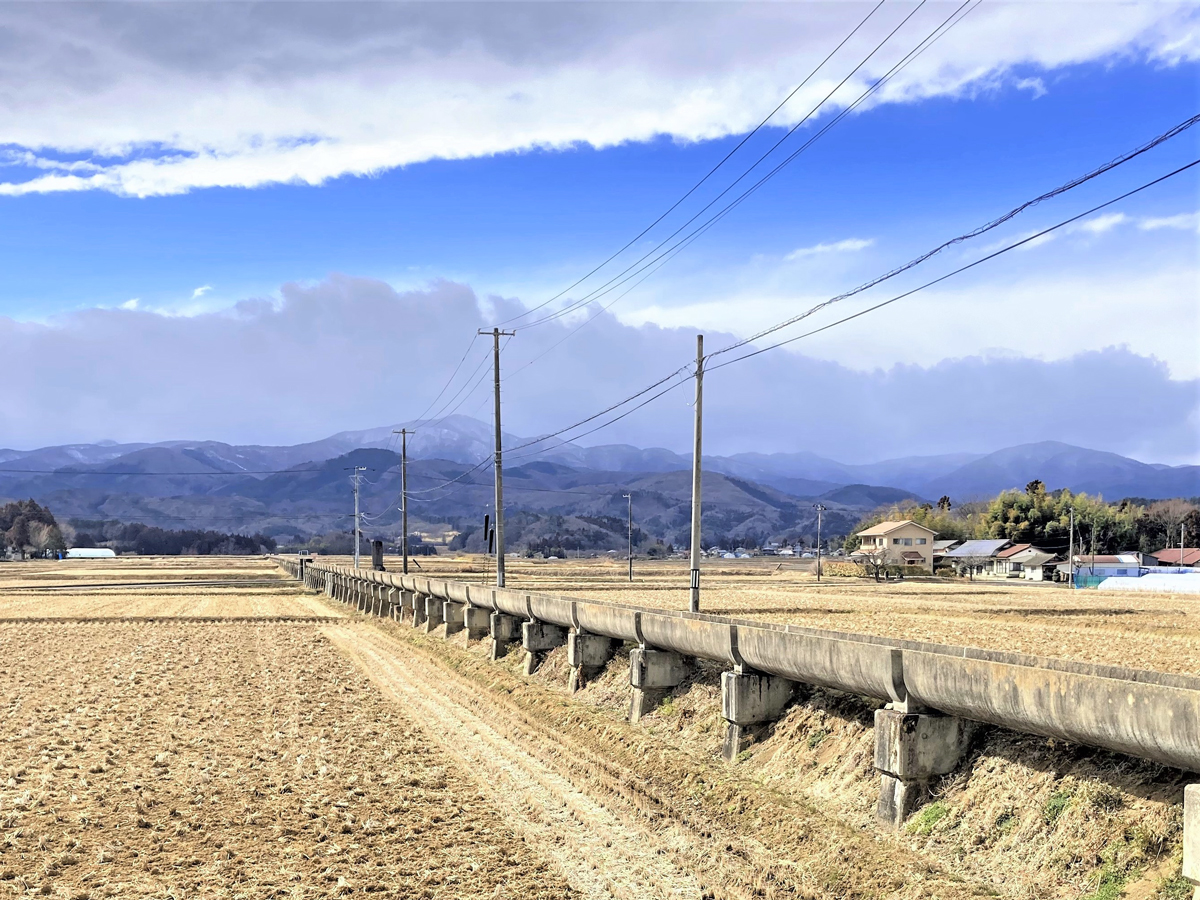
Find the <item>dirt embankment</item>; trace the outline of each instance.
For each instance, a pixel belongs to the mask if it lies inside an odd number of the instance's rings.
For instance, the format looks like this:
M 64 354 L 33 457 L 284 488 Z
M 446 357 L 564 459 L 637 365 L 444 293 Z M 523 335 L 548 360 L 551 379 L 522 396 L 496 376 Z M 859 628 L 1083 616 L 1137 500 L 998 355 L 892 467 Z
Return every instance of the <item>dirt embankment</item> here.
M 873 703 L 817 690 L 802 698 L 732 770 L 720 761 L 719 670 L 704 664 L 638 727 L 624 721 L 629 696 L 627 655 L 619 654 L 600 677 L 571 699 L 564 695 L 567 673 L 564 649 L 550 652 L 533 678 L 522 677 L 520 651 L 498 664 L 488 661 L 486 642 L 467 647 L 461 634 L 449 642 L 415 633 L 407 625 L 377 625 L 395 637 L 392 650 L 415 672 L 433 668 L 456 676 L 444 682 L 447 692 L 533 756 L 546 760 L 608 805 L 626 809 L 658 830 L 677 828 L 682 863 L 707 874 L 704 887 L 715 895 L 754 896 L 953 896 L 986 893 L 1022 898 L 1114 898 L 1121 896 L 1185 900 L 1191 891 L 1179 877 L 1183 773 L 1123 757 L 990 728 L 981 729 L 962 769 L 934 785 L 934 798 L 896 835 L 882 833 L 872 818 L 879 780 L 873 765 Z M 364 638 L 385 652 L 378 638 Z

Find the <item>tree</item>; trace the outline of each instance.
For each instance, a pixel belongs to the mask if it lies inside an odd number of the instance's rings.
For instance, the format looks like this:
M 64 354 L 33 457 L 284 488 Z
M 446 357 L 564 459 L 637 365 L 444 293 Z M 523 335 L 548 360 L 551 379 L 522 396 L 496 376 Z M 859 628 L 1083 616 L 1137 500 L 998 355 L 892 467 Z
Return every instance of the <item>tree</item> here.
M 888 556 L 886 547 L 870 547 L 858 550 L 853 555 L 854 561 L 864 568 L 868 574 L 873 575 L 876 582 L 881 581 L 881 575 L 886 573 L 888 562 Z
M 943 513 L 949 513 L 952 507 L 951 499 L 948 495 L 944 495 L 937 501 L 937 508 Z

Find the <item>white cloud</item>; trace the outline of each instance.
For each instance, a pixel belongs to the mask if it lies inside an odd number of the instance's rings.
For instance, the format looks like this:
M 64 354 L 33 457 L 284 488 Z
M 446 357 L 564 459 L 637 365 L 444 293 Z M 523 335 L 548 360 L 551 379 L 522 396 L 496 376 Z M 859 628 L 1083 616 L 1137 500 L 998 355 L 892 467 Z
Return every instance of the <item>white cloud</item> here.
M 1115 227 L 1128 221 L 1128 217 L 1123 213 L 1118 212 L 1099 215 L 1083 221 L 1077 225 L 1077 229 L 1094 234 L 1104 234 Z
M 1035 77 L 1021 79 L 1015 82 L 1015 88 L 1022 90 L 1029 90 L 1035 99 L 1045 95 L 1047 90 L 1042 79 Z
M 810 256 L 834 252 L 851 252 L 864 249 L 874 244 L 874 239 L 862 239 L 853 238 L 831 243 L 819 243 L 809 247 L 797 249 L 786 255 L 785 259 L 790 261 Z
M 132 298 L 129 300 L 124 302 L 119 305 L 120 309 L 133 311 L 139 309 L 140 298 Z
M 666 134 L 689 142 L 746 131 L 841 38 L 865 8 L 836 4 L 700 4 L 364 5 L 349 16 L 343 4 L 274 3 L 249 6 L 222 4 L 0 4 L 0 31 L 8 35 L 0 62 L 0 146 L 10 147 L 7 165 L 21 167 L 0 184 L 2 194 L 95 189 L 145 197 L 213 186 L 247 187 L 284 182 L 316 184 L 346 174 L 368 174 L 433 158 L 455 159 L 533 148 L 560 148 L 583 142 L 602 147 Z M 935 96 L 956 96 L 1005 83 L 1014 67 L 1046 71 L 1081 62 L 1133 57 L 1169 64 L 1200 57 L 1200 12 L 1193 4 L 1045 4 L 985 3 L 889 83 L 875 102 L 908 102 Z M 786 108 L 778 121 L 796 122 L 907 9 L 888 6 Z M 843 105 L 944 18 L 945 8 L 930 4 L 836 96 Z M 1030 75 L 1013 83 L 1038 93 L 1038 78 Z
M 0 408 L 0 431 L 9 445 L 27 447 L 106 436 L 123 441 L 197 437 L 241 443 L 288 443 L 419 416 L 461 358 L 464 335 L 485 324 L 476 295 L 464 285 L 442 282 L 420 291 L 398 292 L 380 281 L 336 276 L 315 285 L 283 285 L 280 301 L 250 300 L 219 312 L 177 317 L 149 311 L 82 310 L 40 325 L 0 318 L 0 341 L 9 364 L 42 390 L 13 393 Z M 831 348 L 824 342 L 804 342 L 805 355 L 780 351 L 711 372 L 705 384 L 706 442 L 712 453 L 808 449 L 846 460 L 997 447 L 1050 438 L 1167 461 L 1198 458 L 1199 381 L 1172 379 L 1164 363 L 1126 349 L 1112 349 L 1114 332 L 1090 329 L 1095 320 L 1155 319 L 1160 310 L 1114 315 L 1110 299 L 1069 284 L 1075 326 L 1064 335 L 1061 318 L 1031 316 L 1015 291 L 988 299 L 971 292 L 932 298 L 928 306 L 905 307 L 830 333 L 854 351 L 822 359 Z M 506 348 L 505 425 L 515 434 L 546 433 L 607 406 L 689 361 L 694 351 L 694 321 L 680 328 L 629 327 L 603 314 L 582 337 L 552 350 L 572 326 L 560 322 L 525 331 Z M 692 416 L 686 387 L 585 440 L 589 443 L 621 442 L 686 449 L 691 438 Z M 478 382 L 442 410 L 485 416 L 491 401 L 490 381 L 470 373 L 487 370 L 491 344 L 476 344 L 452 390 Z M 1014 335 L 1033 335 L 1054 351 L 1041 361 L 1019 353 L 983 354 L 945 331 L 956 315 L 970 320 L 987 346 L 1010 346 Z M 719 349 L 732 335 L 709 330 L 706 348 Z M 812 427 L 812 397 L 823 398 L 820 429 Z M 47 417 L 43 395 L 55 395 L 59 414 Z M 514 301 L 496 300 L 502 315 L 520 311 Z M 313 359 L 338 377 L 313 377 Z M 1122 410 L 1121 428 L 1114 428 L 1109 412 Z M 1045 309 L 1053 305 L 1044 294 L 1030 298 Z M 382 365 L 401 351 L 406 365 Z M 371 390 L 347 390 L 346 385 L 371 385 Z M 899 350 L 908 364 L 893 364 Z
M 1167 217 L 1151 217 L 1143 218 L 1138 221 L 1138 228 L 1142 230 L 1151 231 L 1163 229 L 1192 230 L 1200 231 L 1200 211 L 1191 213 L 1183 213 Z
M 193 290 L 191 297 L 194 300 L 201 298 L 212 290 L 212 285 L 204 285 Z

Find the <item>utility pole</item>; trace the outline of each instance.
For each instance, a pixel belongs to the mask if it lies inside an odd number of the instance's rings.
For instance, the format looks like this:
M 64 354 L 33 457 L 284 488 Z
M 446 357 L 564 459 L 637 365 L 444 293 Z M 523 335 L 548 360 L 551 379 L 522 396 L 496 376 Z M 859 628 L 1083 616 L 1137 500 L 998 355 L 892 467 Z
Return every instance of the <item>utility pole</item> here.
M 822 574 L 821 556 L 822 550 L 821 537 L 822 515 L 826 508 L 822 504 L 818 503 L 813 505 L 818 514 L 817 527 L 817 577 L 820 582 Z
M 515 336 L 515 331 L 503 331 L 497 327 L 489 331 L 479 330 L 477 334 L 484 335 L 490 334 L 493 338 L 494 380 L 494 420 L 495 440 L 494 463 L 495 493 L 494 525 L 496 537 L 496 587 L 505 587 L 503 511 L 502 452 L 500 369 L 500 348 L 499 341 L 502 336 Z
M 694 429 L 692 504 L 690 570 L 690 596 L 689 609 L 693 612 L 699 612 L 700 591 L 701 493 L 702 451 L 702 395 L 704 356 L 703 347 L 703 334 L 697 334 L 697 354 L 695 378 Z
M 1074 567 L 1074 531 L 1075 525 L 1074 520 L 1075 512 L 1073 506 L 1070 507 L 1069 532 L 1069 542 L 1068 571 L 1071 587 L 1075 588 Z
M 622 497 L 629 501 L 629 549 L 628 553 L 629 559 L 629 581 L 634 580 L 634 492 L 630 491 L 629 493 L 623 493 Z
M 353 473 L 351 477 L 353 485 L 354 499 L 354 568 L 358 569 L 360 565 L 360 550 L 361 536 L 359 502 L 359 488 L 361 477 L 360 473 L 367 470 L 367 467 L 355 466 L 351 468 Z
M 403 428 L 392 432 L 400 434 L 402 439 L 401 490 L 402 534 L 402 574 L 408 574 L 409 568 L 409 547 L 407 501 L 407 459 L 406 442 L 407 434 L 413 433 Z

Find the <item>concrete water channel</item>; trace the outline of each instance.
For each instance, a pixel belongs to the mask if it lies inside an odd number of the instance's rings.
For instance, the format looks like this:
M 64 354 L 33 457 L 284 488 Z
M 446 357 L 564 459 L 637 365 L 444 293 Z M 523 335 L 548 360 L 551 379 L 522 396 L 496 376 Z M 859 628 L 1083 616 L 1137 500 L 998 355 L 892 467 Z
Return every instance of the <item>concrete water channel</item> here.
M 1200 678 L 947 645 L 941 645 L 603 602 L 440 579 L 331 565 L 305 558 L 277 557 L 278 564 L 308 587 L 369 614 L 405 621 L 428 632 L 444 625 L 447 637 L 465 630 L 468 641 L 492 638 L 494 658 L 519 645 L 526 652 L 526 671 L 533 672 L 542 654 L 566 644 L 572 691 L 602 670 L 621 642 L 630 643 L 630 720 L 635 722 L 685 677 L 689 657 L 727 666 L 721 678 L 722 714 L 727 724 L 722 754 L 732 764 L 756 732 L 780 716 L 803 686 L 816 686 L 884 701 L 875 715 L 875 765 L 881 777 L 876 817 L 887 827 L 898 827 L 927 798 L 930 781 L 957 768 L 978 722 L 1118 752 L 1191 772 L 1200 772 Z M 1200 890 L 1200 782 L 1185 789 L 1183 875 Z

